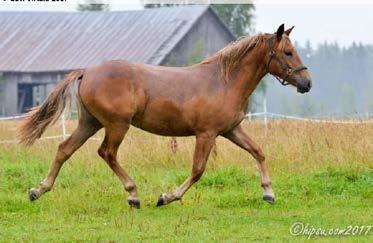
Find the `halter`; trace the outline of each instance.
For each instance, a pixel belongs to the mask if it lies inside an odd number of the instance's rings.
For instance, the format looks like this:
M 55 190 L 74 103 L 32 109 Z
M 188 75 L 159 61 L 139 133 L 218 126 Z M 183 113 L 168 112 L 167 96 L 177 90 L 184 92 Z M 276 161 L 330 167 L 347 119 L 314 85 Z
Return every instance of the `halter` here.
M 296 68 L 293 68 L 286 63 L 282 62 L 276 55 L 276 51 L 273 48 L 273 43 L 271 38 L 268 43 L 270 48 L 269 58 L 268 62 L 266 66 L 267 72 L 274 76 L 280 83 L 281 84 L 285 86 L 291 84 L 287 81 L 289 77 L 290 77 L 294 74 L 303 70 L 307 70 L 307 67 L 301 65 Z M 286 76 L 281 80 L 282 79 L 278 76 L 270 73 L 269 71 L 269 67 L 272 61 L 272 60 L 276 60 L 280 65 L 283 71 L 286 72 Z

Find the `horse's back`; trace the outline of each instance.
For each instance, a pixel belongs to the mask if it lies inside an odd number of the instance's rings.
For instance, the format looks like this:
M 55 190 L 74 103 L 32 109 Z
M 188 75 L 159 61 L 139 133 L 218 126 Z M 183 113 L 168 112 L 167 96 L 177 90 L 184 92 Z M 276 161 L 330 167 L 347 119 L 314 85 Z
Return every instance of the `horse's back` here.
M 216 117 L 227 115 L 222 109 L 224 105 L 224 90 L 220 84 L 206 67 L 196 67 L 176 68 L 136 64 L 124 61 L 111 61 L 98 66 L 87 69 L 81 82 L 80 95 L 88 110 L 104 125 L 108 123 L 126 122 L 144 130 L 157 134 L 171 136 L 186 136 L 193 135 L 215 123 L 219 123 L 219 119 L 212 120 Z

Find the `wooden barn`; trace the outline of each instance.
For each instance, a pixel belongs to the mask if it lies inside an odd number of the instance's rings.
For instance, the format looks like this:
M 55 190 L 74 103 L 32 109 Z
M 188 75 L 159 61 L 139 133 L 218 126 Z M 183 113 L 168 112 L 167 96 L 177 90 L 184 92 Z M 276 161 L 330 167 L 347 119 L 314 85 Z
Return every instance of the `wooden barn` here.
M 178 66 L 192 63 L 210 55 L 234 40 L 234 37 L 211 8 L 199 5 L 118 12 L 60 12 L 56 13 L 46 12 L 0 12 L 0 116 L 9 116 L 25 112 L 28 108 L 40 104 L 64 74 L 72 70 L 98 64 L 104 61 L 121 59 L 157 65 L 173 65 Z

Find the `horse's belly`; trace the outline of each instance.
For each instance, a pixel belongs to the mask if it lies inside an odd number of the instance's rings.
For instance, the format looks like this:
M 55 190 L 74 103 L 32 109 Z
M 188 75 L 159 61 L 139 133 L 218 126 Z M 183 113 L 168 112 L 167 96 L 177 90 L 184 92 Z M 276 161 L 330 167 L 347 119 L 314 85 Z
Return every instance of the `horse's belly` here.
M 190 136 L 194 135 L 194 132 L 182 121 L 178 119 L 172 119 L 163 117 L 159 117 L 157 118 L 152 118 L 151 120 L 147 118 L 141 121 L 141 123 L 134 122 L 133 124 L 134 126 L 146 131 L 156 134 L 164 136 Z
M 158 100 L 157 102 L 153 102 L 147 105 L 146 109 L 140 114 L 134 117 L 132 124 L 133 125 L 139 128 L 152 133 L 165 136 L 189 136 L 194 135 L 194 132 L 186 120 L 184 112 L 180 106 L 176 103 L 172 101 L 168 100 Z
M 195 135 L 194 132 L 189 129 L 185 127 L 181 127 L 177 124 L 166 123 L 162 124 L 156 124 L 158 125 L 150 124 L 143 124 L 140 126 L 135 126 L 141 129 L 149 132 L 155 134 L 165 136 L 190 136 Z

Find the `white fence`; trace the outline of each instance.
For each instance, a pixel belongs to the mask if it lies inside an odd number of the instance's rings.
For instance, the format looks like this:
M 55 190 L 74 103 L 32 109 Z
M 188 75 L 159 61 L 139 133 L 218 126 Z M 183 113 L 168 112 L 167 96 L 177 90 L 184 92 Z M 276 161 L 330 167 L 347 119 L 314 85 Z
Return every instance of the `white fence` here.
M 367 116 L 365 114 L 358 114 L 355 116 L 343 119 L 339 119 L 333 118 L 335 117 L 320 119 L 322 118 L 310 118 L 294 116 L 275 113 L 269 112 L 261 112 L 257 113 L 248 113 L 246 116 L 247 119 L 250 120 L 255 117 L 263 117 L 263 123 L 267 123 L 269 119 L 273 120 L 274 119 L 287 119 L 294 120 L 311 122 L 318 123 L 326 123 L 345 124 L 356 124 L 373 123 L 373 120 L 368 118 L 362 118 Z
M 265 127 L 265 131 L 267 131 L 268 120 L 281 119 L 288 119 L 292 120 L 309 122 L 318 123 L 324 123 L 345 124 L 364 124 L 373 123 L 373 119 L 371 119 L 365 114 L 358 114 L 351 118 L 346 119 L 342 120 L 338 120 L 333 118 L 324 119 L 318 118 L 309 118 L 286 115 L 269 112 L 267 112 L 266 105 L 264 101 L 264 107 L 263 112 L 253 113 L 248 113 L 245 118 L 250 121 L 255 118 L 256 119 L 262 120 Z M 66 129 L 66 116 L 64 111 L 61 117 L 59 123 L 61 127 L 61 135 L 43 137 L 39 139 L 66 139 L 69 135 Z M 0 122 L 3 121 L 19 120 L 28 116 L 24 113 L 23 115 L 7 117 L 0 117 Z M 0 140 L 0 144 L 7 144 L 18 143 L 18 140 Z M 99 138 L 90 138 L 93 140 L 99 140 Z M 365 119 L 361 118 L 365 117 Z
M 66 133 L 66 124 L 65 113 L 64 111 L 60 119 L 61 129 L 62 133 L 61 135 L 51 136 L 42 137 L 40 138 L 41 140 L 50 139 L 57 139 L 61 138 L 64 140 L 70 135 Z M 0 122 L 3 121 L 19 120 L 27 117 L 27 113 L 22 115 L 6 117 L 0 117 Z M 0 144 L 14 144 L 20 142 L 17 140 L 0 140 Z

